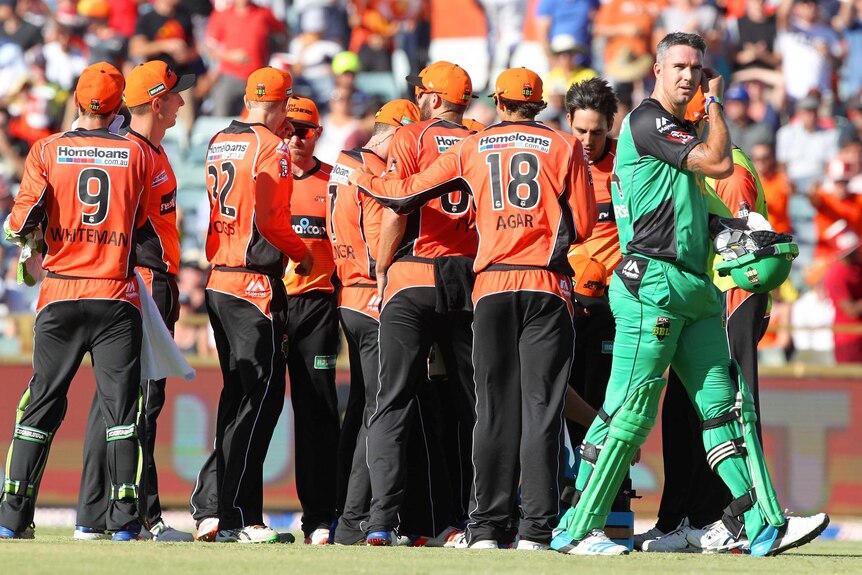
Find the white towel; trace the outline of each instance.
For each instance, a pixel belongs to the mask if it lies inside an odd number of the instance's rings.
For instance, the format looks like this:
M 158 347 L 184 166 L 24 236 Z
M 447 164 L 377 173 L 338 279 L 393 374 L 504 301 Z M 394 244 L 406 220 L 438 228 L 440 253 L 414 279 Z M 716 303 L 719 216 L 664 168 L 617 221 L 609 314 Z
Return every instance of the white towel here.
M 190 381 L 194 379 L 196 373 L 176 345 L 161 316 L 157 307 L 140 274 L 135 272 L 141 305 L 143 329 L 143 338 L 141 352 L 141 381 L 163 379 L 169 377 L 178 377 Z

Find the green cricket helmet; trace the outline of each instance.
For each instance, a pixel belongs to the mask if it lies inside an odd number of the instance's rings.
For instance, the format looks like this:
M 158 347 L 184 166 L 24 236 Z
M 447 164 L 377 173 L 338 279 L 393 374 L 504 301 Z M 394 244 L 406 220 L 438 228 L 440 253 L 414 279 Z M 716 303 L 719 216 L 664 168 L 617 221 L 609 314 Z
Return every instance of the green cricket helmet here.
M 792 266 L 792 262 L 799 254 L 798 246 L 794 243 L 788 241 L 784 241 L 758 248 L 735 259 L 720 263 L 716 268 L 719 275 L 724 276 L 730 275 L 740 288 L 753 293 L 767 293 L 780 286 L 788 277 Z M 785 234 L 776 234 L 779 240 Z M 752 232 L 753 235 L 761 232 Z

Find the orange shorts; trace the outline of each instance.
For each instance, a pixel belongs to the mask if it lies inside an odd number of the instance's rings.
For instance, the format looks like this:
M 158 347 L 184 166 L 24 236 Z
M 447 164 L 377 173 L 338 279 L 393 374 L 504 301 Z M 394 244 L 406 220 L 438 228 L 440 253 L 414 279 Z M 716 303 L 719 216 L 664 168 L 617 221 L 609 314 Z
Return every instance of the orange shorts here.
M 566 275 L 546 270 L 511 270 L 507 271 L 483 271 L 477 274 L 476 280 L 473 291 L 474 308 L 482 297 L 496 293 L 520 291 L 545 292 L 558 296 L 565 301 L 570 314 L 574 312 L 571 300 L 572 286 L 570 278 Z
M 42 282 L 37 303 L 37 314 L 44 306 L 57 301 L 75 301 L 81 299 L 106 299 L 128 301 L 140 309 L 140 303 L 137 280 L 134 278 L 117 280 L 113 279 L 62 279 L 48 276 Z
M 264 315 L 271 318 L 271 305 L 273 294 L 271 280 L 269 276 L 262 274 L 247 272 L 220 271 L 213 268 L 207 282 L 206 289 L 231 295 L 245 300 L 259 308 Z
M 338 307 L 352 310 L 356 312 L 370 317 L 379 322 L 380 308 L 381 300 L 377 294 L 377 286 L 353 285 L 355 286 L 346 286 L 340 291 L 338 299 Z

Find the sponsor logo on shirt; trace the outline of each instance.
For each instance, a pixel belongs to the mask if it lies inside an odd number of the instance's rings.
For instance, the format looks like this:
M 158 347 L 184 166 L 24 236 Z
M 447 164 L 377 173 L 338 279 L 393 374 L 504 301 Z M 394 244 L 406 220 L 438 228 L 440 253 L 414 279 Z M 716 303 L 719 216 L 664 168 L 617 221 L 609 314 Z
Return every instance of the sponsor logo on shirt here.
M 656 318 L 656 323 L 654 327 L 652 333 L 657 337 L 658 341 L 662 341 L 665 337 L 670 335 L 671 332 L 670 327 L 670 319 L 666 317 L 660 316 Z
M 256 278 L 251 280 L 247 286 L 245 292 L 245 296 L 252 298 L 262 298 L 268 296 L 268 290 L 260 278 Z
M 324 370 L 333 369 L 336 367 L 337 355 L 318 355 L 314 357 L 314 370 Z
M 681 144 L 686 144 L 695 138 L 694 136 L 685 132 L 678 130 L 674 130 L 665 136 L 669 140 L 677 142 Z
M 622 275 L 630 279 L 636 280 L 640 278 L 641 272 L 637 263 L 635 260 L 629 260 L 625 265 L 621 271 Z
M 566 296 L 570 296 L 571 294 L 571 289 L 570 289 L 568 280 L 564 279 L 560 279 L 560 280 L 559 284 L 561 293 Z
M 285 178 L 290 175 L 290 166 L 288 160 L 285 158 L 279 158 L 278 162 L 279 166 L 279 173 L 280 177 Z
M 540 151 L 545 153 L 549 152 L 551 145 L 551 139 L 543 136 L 528 133 L 516 132 L 515 133 L 497 134 L 484 136 L 479 139 L 478 148 L 479 152 L 504 149 L 521 148 Z
M 309 239 L 327 239 L 325 218 L 308 216 L 291 216 L 291 224 L 294 230 L 300 238 Z
M 333 182 L 344 185 L 349 185 L 349 176 L 353 173 L 353 169 L 348 167 L 341 164 L 336 164 L 333 168 L 330 174 L 330 182 Z
M 382 300 L 376 292 L 370 299 L 365 309 L 376 312 L 379 312 L 379 306 Z
M 207 161 L 238 160 L 243 159 L 249 146 L 249 142 L 221 142 L 210 145 L 207 156 Z
M 749 202 L 744 200 L 738 202 L 738 206 L 737 217 L 740 218 L 746 218 L 749 216 L 751 209 Z
M 176 211 L 176 195 L 175 190 L 169 193 L 162 196 L 160 203 L 160 214 L 163 215 Z
M 84 147 L 59 146 L 57 150 L 57 163 L 62 164 L 67 164 L 71 163 L 76 164 L 103 165 L 126 167 L 129 165 L 129 150 L 124 148 L 109 148 L 88 146 Z
M 438 150 L 441 153 L 445 151 L 453 145 L 463 139 L 459 137 L 439 135 L 435 135 L 434 140 Z
M 167 172 L 163 170 L 153 179 L 152 183 L 152 187 L 154 188 L 168 180 Z

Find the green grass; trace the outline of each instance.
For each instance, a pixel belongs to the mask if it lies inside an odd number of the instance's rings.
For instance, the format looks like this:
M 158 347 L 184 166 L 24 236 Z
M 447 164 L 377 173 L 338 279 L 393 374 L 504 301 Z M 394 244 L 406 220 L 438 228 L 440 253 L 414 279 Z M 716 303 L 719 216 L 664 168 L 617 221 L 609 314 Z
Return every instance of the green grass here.
M 212 575 L 223 574 L 279 575 L 290 573 L 328 574 L 333 573 L 382 575 L 391 573 L 471 575 L 485 573 L 504 575 L 519 573 L 538 575 L 547 573 L 608 575 L 614 573 L 664 575 L 671 573 L 777 573 L 783 575 L 793 573 L 862 573 L 862 543 L 825 541 L 813 543 L 775 558 L 757 558 L 735 555 L 718 555 L 710 556 L 681 554 L 653 555 L 638 553 L 625 557 L 571 557 L 551 552 L 536 552 L 430 549 L 306 546 L 299 544 L 261 545 L 133 542 L 125 543 L 72 541 L 69 529 L 43 528 L 38 530 L 36 541 L 0 541 L 0 573 L 35 575 L 43 574 L 130 575 L 139 573 L 148 574 Z

